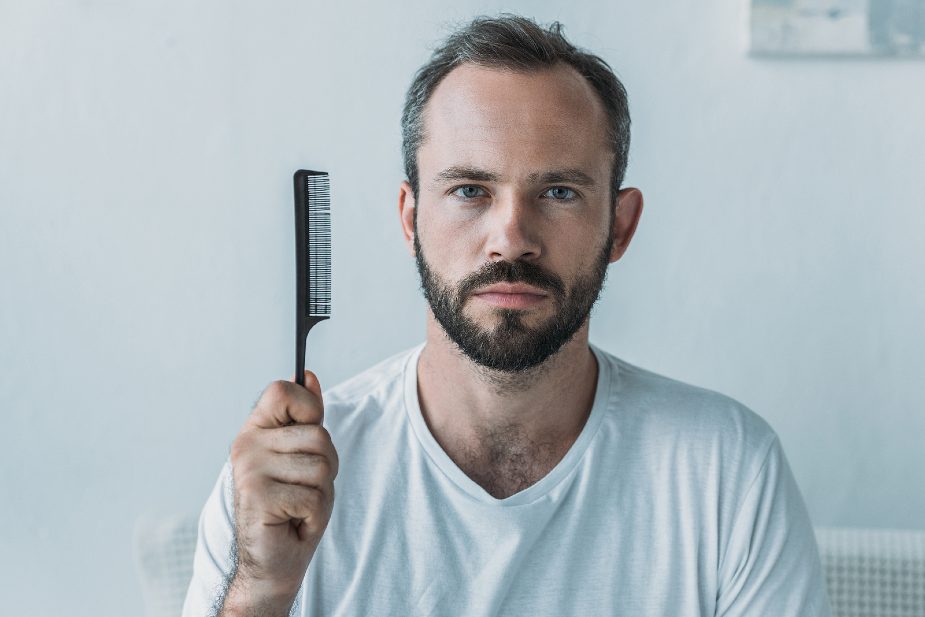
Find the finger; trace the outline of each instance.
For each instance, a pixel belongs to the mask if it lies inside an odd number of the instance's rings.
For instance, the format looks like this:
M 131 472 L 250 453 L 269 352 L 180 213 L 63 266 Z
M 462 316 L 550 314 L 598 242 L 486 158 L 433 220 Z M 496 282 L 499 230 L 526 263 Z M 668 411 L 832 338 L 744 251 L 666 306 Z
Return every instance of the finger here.
M 320 456 L 328 460 L 335 476 L 339 469 L 339 458 L 329 433 L 322 425 L 294 425 L 269 429 L 253 428 L 242 431 L 232 444 L 230 455 L 236 472 L 240 474 L 249 469 L 255 469 L 258 474 L 265 469 L 272 468 L 277 457 L 289 455 Z
M 272 459 L 268 459 L 262 472 L 265 476 L 275 481 L 286 484 L 295 484 L 310 487 L 315 487 L 324 492 L 326 488 L 334 479 L 337 473 L 336 462 L 323 455 L 294 453 L 296 454 L 277 454 Z
M 336 475 L 339 469 L 339 456 L 328 431 L 322 425 L 296 425 L 264 431 L 261 437 L 267 440 L 264 447 L 276 454 L 288 454 L 319 455 L 328 459 Z
M 320 388 L 317 384 L 317 379 L 313 377 L 314 385 L 314 391 L 302 387 L 292 382 L 279 380 L 272 383 L 265 389 L 254 408 L 249 421 L 252 425 L 262 428 L 273 428 L 285 426 L 292 424 L 320 424 L 323 420 L 323 401 L 320 394 Z
M 306 370 L 304 372 L 304 387 L 314 394 L 320 399 L 322 395 L 321 387 L 317 377 L 312 371 Z
M 326 493 L 316 488 L 288 484 L 282 484 L 273 482 L 267 488 L 267 524 L 276 524 L 292 520 L 301 520 L 311 528 L 323 527 L 327 520 L 327 513 L 331 503 Z
M 258 438 L 262 447 L 272 452 L 283 453 L 298 453 L 332 455 L 336 455 L 335 449 L 330 434 L 325 427 L 319 424 L 298 424 L 259 431 Z

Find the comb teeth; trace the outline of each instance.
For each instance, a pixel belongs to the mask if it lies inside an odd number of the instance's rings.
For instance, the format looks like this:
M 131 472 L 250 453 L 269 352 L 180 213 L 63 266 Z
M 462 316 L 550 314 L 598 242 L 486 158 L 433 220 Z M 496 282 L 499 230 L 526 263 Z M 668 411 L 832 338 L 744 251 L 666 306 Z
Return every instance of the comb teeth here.
M 305 386 L 304 375 L 306 343 L 307 335 L 314 325 L 331 317 L 331 237 L 329 176 L 326 172 L 299 170 L 293 176 L 295 199 L 296 281 L 296 343 L 295 380 L 297 384 Z
M 331 316 L 331 283 L 332 279 L 331 260 L 330 182 L 328 174 L 306 176 L 306 199 L 307 203 L 306 234 L 308 249 L 308 287 L 309 293 L 308 312 L 309 316 Z

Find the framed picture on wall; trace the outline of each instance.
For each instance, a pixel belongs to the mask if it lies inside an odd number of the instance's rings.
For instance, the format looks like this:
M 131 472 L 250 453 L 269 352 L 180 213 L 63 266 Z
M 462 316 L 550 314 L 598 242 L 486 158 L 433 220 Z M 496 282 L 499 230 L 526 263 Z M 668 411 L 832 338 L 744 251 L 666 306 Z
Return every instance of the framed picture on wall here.
M 925 0 L 750 0 L 750 53 L 757 55 L 829 55 L 925 57 Z

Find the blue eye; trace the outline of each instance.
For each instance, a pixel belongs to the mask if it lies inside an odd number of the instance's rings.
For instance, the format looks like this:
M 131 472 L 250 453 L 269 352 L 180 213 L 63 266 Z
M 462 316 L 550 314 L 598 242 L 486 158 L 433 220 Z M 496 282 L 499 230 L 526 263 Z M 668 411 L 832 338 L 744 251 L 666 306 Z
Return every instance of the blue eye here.
M 555 200 L 560 200 L 565 201 L 574 199 L 577 197 L 577 193 L 572 189 L 565 187 L 552 187 L 543 194 L 551 197 Z
M 473 199 L 479 197 L 485 196 L 485 191 L 481 187 L 474 185 L 465 185 L 460 187 L 459 187 L 452 192 L 453 195 L 467 199 Z

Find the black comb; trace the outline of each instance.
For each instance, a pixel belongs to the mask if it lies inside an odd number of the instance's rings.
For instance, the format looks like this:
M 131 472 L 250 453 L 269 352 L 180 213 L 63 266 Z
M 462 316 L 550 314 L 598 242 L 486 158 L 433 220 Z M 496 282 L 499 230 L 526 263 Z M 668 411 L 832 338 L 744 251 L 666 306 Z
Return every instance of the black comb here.
M 307 334 L 315 324 L 330 317 L 331 311 L 331 235 L 330 212 L 330 186 L 328 172 L 299 170 L 294 173 L 297 297 L 296 306 L 296 383 L 304 386 L 305 351 Z

